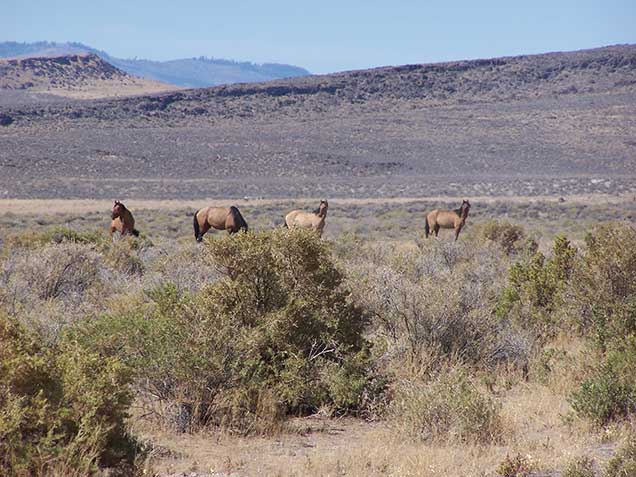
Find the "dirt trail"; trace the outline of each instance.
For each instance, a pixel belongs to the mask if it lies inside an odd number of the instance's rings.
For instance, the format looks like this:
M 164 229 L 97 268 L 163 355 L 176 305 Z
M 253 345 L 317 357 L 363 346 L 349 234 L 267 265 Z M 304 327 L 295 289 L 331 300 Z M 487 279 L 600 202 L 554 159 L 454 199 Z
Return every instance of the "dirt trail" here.
M 57 199 L 0 199 L 0 214 L 39 214 L 74 213 L 78 214 L 108 210 L 113 206 L 111 200 Z M 192 200 L 126 200 L 126 206 L 132 209 L 170 210 L 175 209 L 197 209 L 208 205 L 227 206 L 234 205 L 246 207 L 252 207 L 284 203 L 305 202 L 318 202 L 321 198 L 313 198 L 291 199 L 286 198 L 258 199 L 236 199 L 232 200 L 211 198 Z M 567 196 L 563 198 L 556 196 L 475 196 L 468 199 L 474 204 L 479 203 L 495 203 L 499 202 L 528 203 L 555 203 L 562 202 L 576 204 L 596 205 L 601 204 L 617 204 L 635 200 L 633 194 L 612 195 L 606 194 L 585 194 Z M 381 204 L 438 203 L 461 202 L 465 197 L 438 196 L 434 197 L 365 198 L 340 198 L 330 199 L 330 204 L 349 205 Z

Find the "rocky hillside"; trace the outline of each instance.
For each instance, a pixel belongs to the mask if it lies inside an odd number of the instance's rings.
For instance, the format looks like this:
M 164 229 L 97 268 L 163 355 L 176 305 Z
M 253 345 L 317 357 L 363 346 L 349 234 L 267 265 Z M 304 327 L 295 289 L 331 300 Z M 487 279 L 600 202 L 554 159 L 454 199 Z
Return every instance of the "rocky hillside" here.
M 56 56 L 91 53 L 96 55 L 125 72 L 135 76 L 151 79 L 183 87 L 206 87 L 224 84 L 261 82 L 276 79 L 311 75 L 306 69 L 292 65 L 273 63 L 258 64 L 245 61 L 237 61 L 203 57 L 177 59 L 166 61 L 155 61 L 144 59 L 125 59 L 114 57 L 105 52 L 80 43 L 73 42 L 69 43 L 41 42 L 31 43 L 3 42 L 0 46 L 0 57 L 27 56 Z
M 603 192 L 636 194 L 636 46 L 617 46 L 587 51 L 384 68 L 253 84 L 188 90 L 117 99 L 31 103 L 0 102 L 0 173 L 0 193 L 8 197 L 117 197 L 125 190 L 130 196 L 150 198 L 237 197 L 383 197 L 434 195 L 560 195 Z
M 636 92 L 636 44 L 573 52 L 430 64 L 406 65 L 274 81 L 248 85 L 232 85 L 167 93 L 162 95 L 105 101 L 78 106 L 81 116 L 107 120 L 144 117 L 176 120 L 186 117 L 255 117 L 275 114 L 294 115 L 307 115 L 354 105 L 369 105 L 373 107 L 390 108 L 398 104 L 416 106 L 504 102 L 581 94 Z M 53 114 L 57 117 L 60 113 L 52 106 L 46 110 L 38 110 L 37 115 L 24 110 L 20 115 L 25 119 Z M 78 110 L 74 108 L 65 115 L 77 116 Z
M 50 94 L 75 98 L 93 98 L 153 93 L 176 89 L 176 86 L 169 85 L 132 76 L 120 70 L 94 54 L 73 54 L 57 57 L 34 57 L 7 59 L 0 59 L 0 90 L 25 90 L 35 92 L 45 92 Z

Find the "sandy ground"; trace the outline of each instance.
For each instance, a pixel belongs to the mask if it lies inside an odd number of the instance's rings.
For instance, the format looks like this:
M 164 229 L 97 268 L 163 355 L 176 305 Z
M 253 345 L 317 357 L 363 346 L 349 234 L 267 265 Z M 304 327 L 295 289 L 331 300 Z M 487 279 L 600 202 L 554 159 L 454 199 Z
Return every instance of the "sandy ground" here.
M 112 207 L 112 201 L 106 200 L 62 199 L 0 199 L 0 213 L 25 214 L 86 213 L 107 210 Z M 564 201 L 568 203 L 593 205 L 606 204 L 617 204 L 636 200 L 632 194 L 615 195 L 605 194 L 568 195 L 565 199 L 557 196 L 478 196 L 469 198 L 472 204 L 483 203 L 509 202 L 520 203 L 558 203 Z M 295 202 L 290 198 L 270 199 L 245 199 L 227 200 L 210 198 L 189 201 L 177 200 L 126 200 L 126 206 L 132 210 L 139 209 L 167 210 L 189 208 L 196 209 L 211 205 L 220 206 L 253 206 Z M 401 204 L 422 202 L 427 203 L 437 203 L 461 202 L 465 197 L 438 196 L 434 197 L 369 198 L 343 198 L 330 200 L 330 206 L 335 203 L 355 205 L 374 204 Z M 318 202 L 321 198 L 305 198 L 297 200 L 304 202 Z

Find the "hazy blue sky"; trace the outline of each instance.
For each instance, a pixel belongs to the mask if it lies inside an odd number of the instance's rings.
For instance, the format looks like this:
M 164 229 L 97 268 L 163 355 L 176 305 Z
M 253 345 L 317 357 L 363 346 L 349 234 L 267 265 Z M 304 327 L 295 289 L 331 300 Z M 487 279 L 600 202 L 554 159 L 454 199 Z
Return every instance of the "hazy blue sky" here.
M 0 0 L 0 41 L 79 41 L 119 57 L 140 57 L 159 60 L 203 55 L 229 59 L 297 64 L 317 73 L 395 64 L 416 63 L 581 49 L 620 43 L 636 43 L 636 0 L 560 0 L 491 1 L 485 0 L 427 1 L 323 0 L 308 2 L 300 0 L 206 0 L 96 0 Z

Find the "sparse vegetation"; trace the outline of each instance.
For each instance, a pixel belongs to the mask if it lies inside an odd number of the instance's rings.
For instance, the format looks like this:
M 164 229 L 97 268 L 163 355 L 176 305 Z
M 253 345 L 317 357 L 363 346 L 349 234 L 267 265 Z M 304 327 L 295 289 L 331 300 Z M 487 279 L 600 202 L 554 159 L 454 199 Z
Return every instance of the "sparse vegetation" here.
M 1 358 L 0 417 L 5 472 L 46 472 L 89 473 L 108 467 L 114 472 L 139 472 L 151 462 L 162 462 L 161 453 L 144 453 L 135 438 L 140 429 L 158 429 L 176 439 L 203 429 L 221 435 L 283 435 L 315 427 L 301 422 L 309 414 L 374 419 L 397 450 L 419 443 L 427 447 L 510 449 L 507 460 L 493 451 L 479 468 L 503 475 L 528 475 L 538 469 L 560 469 L 574 476 L 594 475 L 590 461 L 558 460 L 534 458 L 522 448 L 540 446 L 517 427 L 534 418 L 513 403 L 533 392 L 532 407 L 549 398 L 556 409 L 551 423 L 566 442 L 576 431 L 570 427 L 593 424 L 589 440 L 600 426 L 621 426 L 636 414 L 634 331 L 631 325 L 632 227 L 621 224 L 596 228 L 577 250 L 567 238 L 557 235 L 546 254 L 525 246 L 526 233 L 514 226 L 489 224 L 484 230 L 503 230 L 503 234 L 475 231 L 457 243 L 442 239 L 390 245 L 352 234 L 332 243 L 302 231 L 277 230 L 208 237 L 203 245 L 167 238 L 125 238 L 112 241 L 102 233 L 50 228 L 6 238 L 0 260 L 0 305 L 4 308 Z M 381 461 L 369 458 L 370 474 L 382 475 L 398 464 L 388 455 Z M 614 468 L 629 468 L 628 451 L 616 454 Z M 250 464 L 233 462 L 219 468 L 244 468 Z M 341 468 L 356 472 L 354 463 L 340 463 Z M 20 440 L 28 428 L 33 439 Z
M 626 477 L 636 475 L 636 435 L 630 434 L 628 438 L 609 461 L 605 470 L 604 477 Z

